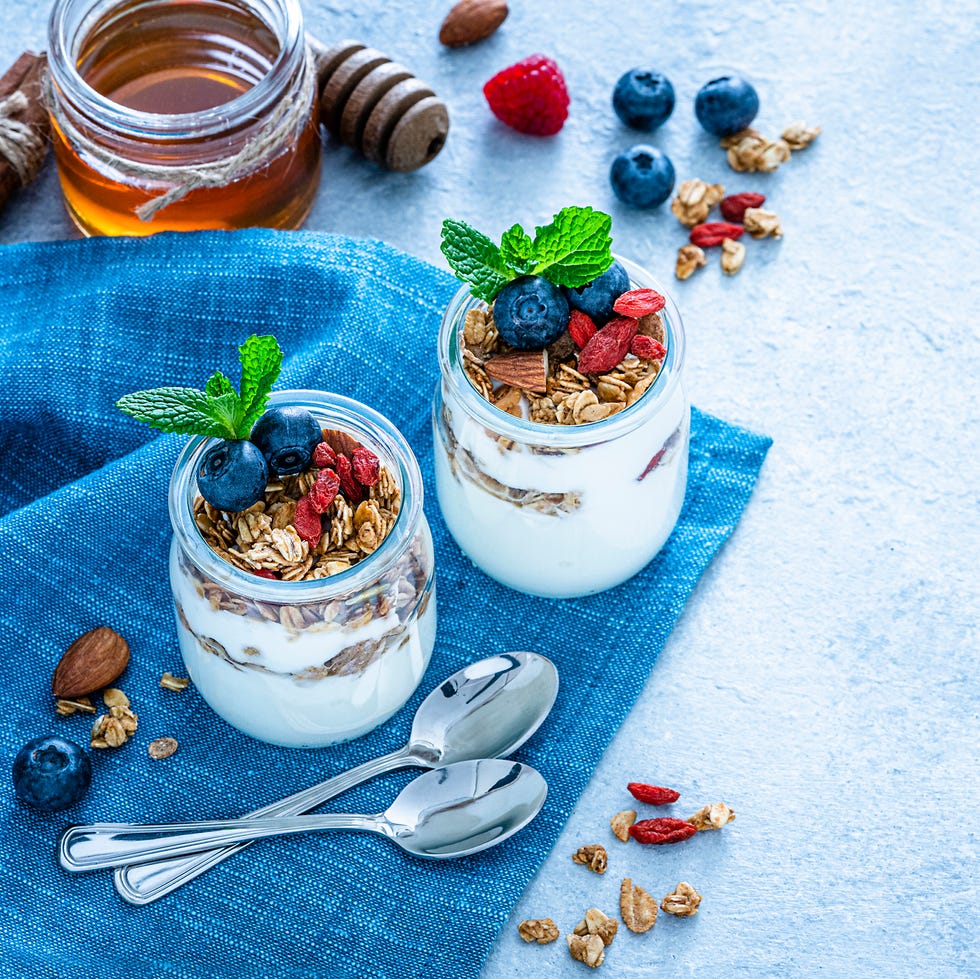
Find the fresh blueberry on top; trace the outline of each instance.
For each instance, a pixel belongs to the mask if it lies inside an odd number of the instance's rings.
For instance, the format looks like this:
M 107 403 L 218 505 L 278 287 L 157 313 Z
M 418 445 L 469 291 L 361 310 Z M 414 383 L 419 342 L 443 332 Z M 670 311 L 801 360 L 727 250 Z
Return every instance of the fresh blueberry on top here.
M 629 205 L 640 208 L 654 207 L 668 199 L 673 189 L 675 178 L 674 168 L 669 158 L 655 147 L 639 144 L 619 154 L 614 160 L 610 172 L 610 180 L 614 192 L 619 199 Z
M 648 131 L 660 126 L 670 117 L 675 105 L 675 94 L 671 82 L 662 74 L 651 69 L 633 68 L 620 77 L 613 91 L 612 102 L 615 111 L 624 124 L 636 129 Z
M 34 738 L 22 747 L 14 759 L 12 771 L 16 797 L 42 811 L 54 811 L 66 808 L 81 799 L 89 787 L 92 771 L 90 759 L 81 746 L 56 734 Z
M 309 465 L 313 452 L 322 439 L 321 425 L 308 410 L 296 406 L 272 407 L 258 420 L 251 433 L 250 440 L 261 450 L 273 472 L 278 475 L 289 475 L 299 473 Z
M 501 337 L 509 344 L 518 349 L 541 349 L 556 340 L 567 327 L 570 315 L 569 304 L 559 287 L 539 276 L 522 276 L 507 283 L 499 292 L 493 304 L 494 322 Z
M 264 456 L 258 447 L 246 440 L 223 440 L 207 451 L 201 459 L 197 472 L 198 489 L 206 501 L 219 510 L 238 512 L 246 509 L 262 498 L 269 478 L 269 469 Z
M 736 76 L 723 76 L 709 81 L 698 91 L 695 101 L 695 113 L 702 127 L 710 133 L 724 137 L 740 132 L 751 124 L 759 110 L 759 100 L 757 92 L 750 83 Z
M 584 286 L 575 288 L 566 288 L 564 292 L 571 307 L 587 314 L 597 325 L 602 325 L 614 315 L 613 304 L 619 297 L 630 289 L 629 276 L 620 262 L 614 261 L 608 270 Z

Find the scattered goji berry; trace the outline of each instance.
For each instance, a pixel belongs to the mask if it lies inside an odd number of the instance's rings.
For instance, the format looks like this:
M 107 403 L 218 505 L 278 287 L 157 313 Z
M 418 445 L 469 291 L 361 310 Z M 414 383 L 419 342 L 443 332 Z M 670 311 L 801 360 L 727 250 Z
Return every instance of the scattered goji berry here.
M 697 225 L 691 229 L 689 237 L 692 243 L 702 248 L 720 245 L 726 238 L 734 240 L 740 237 L 745 229 L 739 225 L 723 222 L 709 222 Z
M 325 442 L 321 442 L 315 449 L 313 455 L 313 465 L 321 469 L 335 467 L 337 455 L 331 446 Z
M 666 354 L 666 348 L 659 342 L 652 337 L 644 335 L 638 334 L 631 343 L 630 351 L 637 357 L 641 359 L 654 360 L 661 360 Z
M 697 832 L 697 828 L 692 824 L 684 820 L 664 817 L 640 821 L 629 827 L 629 834 L 640 843 L 660 845 L 679 842 L 688 839 Z
M 370 450 L 364 447 L 359 447 L 353 451 L 351 459 L 353 477 L 363 486 L 368 487 L 375 485 L 378 481 L 380 473 L 380 462 L 377 456 Z
M 339 455 L 337 461 L 337 474 L 339 478 L 341 490 L 349 503 L 358 503 L 363 497 L 363 490 L 354 477 L 351 462 L 346 456 Z
M 322 532 L 321 518 L 317 512 L 309 495 L 303 497 L 297 502 L 293 520 L 293 525 L 297 535 L 308 543 L 311 548 L 315 547 L 319 542 Z
M 568 326 L 568 332 L 578 348 L 582 350 L 597 332 L 596 324 L 587 314 L 579 310 L 571 310 Z
M 725 197 L 720 203 L 720 210 L 726 221 L 742 223 L 745 211 L 749 208 L 757 208 L 762 206 L 766 199 L 764 194 L 744 192 Z
M 273 580 L 279 580 L 277 574 L 268 569 L 262 568 L 254 569 L 252 573 L 256 576 L 266 579 Z
M 639 801 L 654 805 L 665 805 L 677 801 L 680 795 L 677 791 L 672 789 L 643 783 L 631 782 L 627 786 L 629 792 Z
M 609 322 L 591 338 L 581 352 L 578 363 L 578 370 L 584 374 L 601 374 L 610 370 L 620 363 L 629 351 L 633 339 L 637 334 L 639 323 L 634 317 L 617 317 Z
M 308 494 L 313 507 L 317 513 L 322 514 L 326 512 L 333 502 L 340 488 L 340 480 L 336 472 L 330 469 L 321 469 L 315 481 Z
M 613 304 L 614 311 L 626 316 L 638 318 L 649 314 L 658 312 L 665 307 L 665 296 L 652 289 L 644 288 L 630 291 L 619 296 Z

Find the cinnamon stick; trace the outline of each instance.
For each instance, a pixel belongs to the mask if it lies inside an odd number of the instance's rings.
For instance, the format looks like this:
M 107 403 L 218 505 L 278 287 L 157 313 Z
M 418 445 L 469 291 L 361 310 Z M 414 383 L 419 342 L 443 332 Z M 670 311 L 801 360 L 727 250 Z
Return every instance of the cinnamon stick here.
M 42 81 L 46 66 L 46 56 L 25 51 L 0 79 L 0 210 L 14 193 L 34 179 L 43 163 L 50 137 L 50 123 L 42 98 Z

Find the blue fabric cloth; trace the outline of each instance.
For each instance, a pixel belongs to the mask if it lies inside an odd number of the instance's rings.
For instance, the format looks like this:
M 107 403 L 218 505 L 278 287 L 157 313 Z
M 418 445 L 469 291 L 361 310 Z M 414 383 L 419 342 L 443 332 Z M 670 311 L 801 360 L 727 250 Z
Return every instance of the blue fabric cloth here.
M 0 736 L 6 766 L 28 738 L 54 730 L 86 745 L 91 717 L 55 718 L 50 695 L 51 669 L 76 635 L 101 623 L 114 627 L 129 639 L 133 659 L 121 682 L 140 717 L 139 732 L 120 750 L 93 753 L 94 778 L 85 800 L 65 813 L 42 815 L 15 801 L 9 782 L 0 795 L 0 975 L 95 977 L 118 971 L 138 977 L 467 977 L 476 976 L 502 922 L 553 842 L 608 742 L 627 713 L 703 569 L 732 531 L 753 487 L 770 440 L 694 411 L 688 494 L 679 524 L 664 550 L 639 576 L 607 594 L 567 602 L 532 598 L 498 586 L 463 558 L 443 526 L 433 491 L 429 401 L 439 374 L 434 349 L 441 312 L 457 286 L 453 277 L 382 244 L 323 235 L 254 231 L 9 246 L 0 253 L 0 661 L 3 679 Z M 440 621 L 436 652 L 415 697 L 387 726 L 353 743 L 315 751 L 279 749 L 249 740 L 215 716 L 193 689 L 177 695 L 157 686 L 162 671 L 182 673 L 165 567 L 168 543 L 167 482 L 183 438 L 155 435 L 112 408 L 120 394 L 165 383 L 199 387 L 215 367 L 234 373 L 237 344 L 251 332 L 275 332 L 287 355 L 278 387 L 320 387 L 363 400 L 393 418 L 416 450 L 430 494 L 425 504 L 437 551 Z M 551 786 L 545 810 L 523 833 L 494 850 L 455 862 L 420 862 L 373 835 L 324 834 L 264 841 L 154 905 L 132 908 L 117 898 L 108 873 L 69 877 L 54 861 L 56 839 L 68 822 L 215 818 L 238 815 L 404 744 L 417 702 L 439 681 L 467 662 L 507 649 L 536 649 L 554 659 L 563 686 L 551 718 L 516 757 L 538 767 Z M 382 811 L 412 774 L 398 772 L 353 791 L 329 804 L 334 811 Z M 178 737 L 181 749 L 165 763 L 148 759 L 146 743 L 164 734 Z

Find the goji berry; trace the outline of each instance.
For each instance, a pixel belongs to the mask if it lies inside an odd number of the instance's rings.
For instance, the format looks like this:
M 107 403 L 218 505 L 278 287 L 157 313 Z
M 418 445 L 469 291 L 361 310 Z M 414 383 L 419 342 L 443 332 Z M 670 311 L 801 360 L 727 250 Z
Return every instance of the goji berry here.
M 654 805 L 665 805 L 677 801 L 680 794 L 672 789 L 643 783 L 631 782 L 627 786 L 629 792 L 639 801 Z
M 321 442 L 315 449 L 313 455 L 313 465 L 321 469 L 335 467 L 337 455 L 331 446 L 325 442 Z
M 380 473 L 380 462 L 377 456 L 370 450 L 364 447 L 359 447 L 353 451 L 351 459 L 353 476 L 362 486 L 367 487 L 375 485 L 378 481 Z
M 664 817 L 640 821 L 629 827 L 629 834 L 640 843 L 660 845 L 679 842 L 688 839 L 697 832 L 697 828 L 692 824 L 684 820 Z
M 277 574 L 268 569 L 262 568 L 254 569 L 252 573 L 256 576 L 266 579 L 273 580 L 279 580 Z
M 689 237 L 692 243 L 702 248 L 720 245 L 726 238 L 734 240 L 740 237 L 745 229 L 739 225 L 723 222 L 709 222 L 697 225 L 691 229 Z
M 744 192 L 726 197 L 720 203 L 720 210 L 726 221 L 742 223 L 744 214 L 747 209 L 761 207 L 766 199 L 764 194 Z
M 363 490 L 353 476 L 351 461 L 345 456 L 339 455 L 337 461 L 337 474 L 339 478 L 341 490 L 349 503 L 358 503 L 363 497 Z
M 639 324 L 635 318 L 625 317 L 616 317 L 608 323 L 592 337 L 580 353 L 577 369 L 584 374 L 599 374 L 607 372 L 620 363 L 629 351 L 633 339 L 637 334 Z
M 319 542 L 322 532 L 321 518 L 317 512 L 309 495 L 300 498 L 296 506 L 293 521 L 294 528 L 298 536 L 309 544 L 311 548 L 315 547 Z
M 336 472 L 330 469 L 321 469 L 315 481 L 308 494 L 312 504 L 317 513 L 322 514 L 326 512 L 333 502 L 340 488 L 340 480 Z
M 641 359 L 658 360 L 662 359 L 666 354 L 666 348 L 659 342 L 653 338 L 645 335 L 638 334 L 631 343 L 630 351 L 636 356 Z
M 582 350 L 597 332 L 596 324 L 587 314 L 579 310 L 572 310 L 568 325 L 568 332 L 578 348 Z
M 658 312 L 665 307 L 665 297 L 653 289 L 644 288 L 630 291 L 619 296 L 613 304 L 614 311 L 626 316 L 638 318 L 649 314 Z

